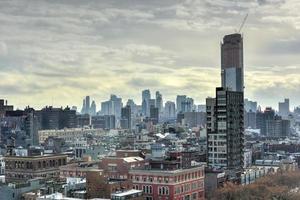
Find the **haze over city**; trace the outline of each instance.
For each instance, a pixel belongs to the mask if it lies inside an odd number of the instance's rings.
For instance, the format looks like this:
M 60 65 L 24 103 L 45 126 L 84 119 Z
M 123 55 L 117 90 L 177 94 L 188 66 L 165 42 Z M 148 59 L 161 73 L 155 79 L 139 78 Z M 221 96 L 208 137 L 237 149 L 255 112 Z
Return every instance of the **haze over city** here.
M 141 91 L 148 88 L 154 91 L 159 90 L 164 96 L 164 100 L 175 100 L 177 94 L 185 94 L 194 98 L 196 103 L 203 104 L 207 96 L 214 96 L 216 86 L 220 86 L 220 43 L 224 35 L 232 33 L 239 28 L 245 15 L 250 14 L 243 29 L 244 41 L 245 97 L 256 101 L 264 107 L 271 106 L 277 109 L 277 103 L 285 97 L 290 98 L 291 108 L 297 105 L 300 95 L 299 87 L 300 79 L 299 54 L 300 4 L 299 0 L 246 0 L 240 1 L 218 0 L 213 1 L 203 0 L 199 1 L 191 0 L 182 1 L 166 0 L 105 1 L 91 0 L 87 2 L 76 0 L 72 1 L 66 0 L 39 1 L 3 0 L 0 3 L 0 76 L 1 82 L 0 95 L 16 107 L 23 108 L 27 105 L 39 108 L 49 105 L 59 106 L 74 105 L 81 107 L 84 96 L 89 95 L 99 103 L 109 98 L 110 94 L 116 94 L 125 100 L 129 98 L 134 99 L 137 103 L 141 103 Z

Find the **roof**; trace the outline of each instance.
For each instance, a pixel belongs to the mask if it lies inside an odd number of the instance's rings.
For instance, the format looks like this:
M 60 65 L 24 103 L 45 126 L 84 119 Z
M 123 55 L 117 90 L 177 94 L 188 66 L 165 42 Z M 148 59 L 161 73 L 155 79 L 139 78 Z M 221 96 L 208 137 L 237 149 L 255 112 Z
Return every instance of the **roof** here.
M 144 159 L 140 157 L 126 157 L 122 159 L 126 162 L 132 162 L 143 161 Z
M 129 190 L 124 192 L 116 193 L 112 194 L 112 196 L 116 197 L 120 197 L 134 194 L 138 193 L 142 193 L 143 191 L 142 190 L 138 190 L 132 189 L 133 190 Z

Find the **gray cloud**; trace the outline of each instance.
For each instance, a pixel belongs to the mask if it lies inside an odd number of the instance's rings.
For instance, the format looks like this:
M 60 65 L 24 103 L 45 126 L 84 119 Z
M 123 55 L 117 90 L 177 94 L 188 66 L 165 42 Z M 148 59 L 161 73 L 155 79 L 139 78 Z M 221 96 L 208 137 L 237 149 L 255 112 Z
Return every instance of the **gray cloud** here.
M 0 88 L 0 93 L 20 106 L 30 104 L 38 106 L 49 104 L 50 99 L 54 99 L 57 106 L 75 103 L 80 106 L 82 97 L 90 93 L 99 102 L 106 99 L 110 93 L 115 93 L 127 98 L 140 99 L 140 89 L 145 88 L 163 91 L 165 99 L 175 100 L 175 95 L 181 93 L 193 96 L 197 102 L 204 102 L 204 97 L 214 95 L 214 87 L 219 86 L 220 41 L 224 34 L 230 33 L 237 29 L 246 13 L 249 13 L 249 18 L 243 30 L 245 43 L 245 62 L 247 86 L 246 97 L 255 98 L 264 105 L 271 104 L 275 105 L 279 97 L 272 95 L 265 100 L 263 86 L 273 91 L 275 85 L 280 85 L 294 101 L 298 98 L 295 80 L 300 79 L 299 42 L 300 16 L 299 12 L 300 4 L 299 0 L 243 0 L 239 1 L 229 0 L 150 0 L 91 0 L 87 1 L 77 0 L 1 0 L 0 5 L 0 77 L 3 84 Z

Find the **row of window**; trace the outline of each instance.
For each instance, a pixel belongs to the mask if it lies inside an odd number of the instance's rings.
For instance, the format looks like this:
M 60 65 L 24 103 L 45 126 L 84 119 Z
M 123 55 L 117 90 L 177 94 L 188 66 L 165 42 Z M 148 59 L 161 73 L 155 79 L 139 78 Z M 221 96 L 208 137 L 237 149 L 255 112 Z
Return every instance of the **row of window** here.
M 153 192 L 152 186 L 150 185 L 142 185 L 142 188 L 139 187 L 139 185 L 133 185 L 133 189 L 139 190 L 142 189 L 145 194 L 152 194 Z M 158 194 L 161 195 L 169 195 L 169 187 L 167 186 L 161 186 L 159 187 L 158 188 Z
M 163 183 L 168 183 L 173 180 L 173 177 L 161 177 L 141 176 L 131 176 L 131 179 L 136 181 L 140 181 L 140 180 L 144 182 L 152 182 L 156 181 L 160 183 L 165 182 Z M 203 170 L 201 170 L 199 171 L 193 172 L 176 176 L 174 176 L 174 181 L 177 182 L 186 181 L 199 178 L 202 178 L 204 174 Z
M 199 181 L 197 182 L 189 183 L 184 185 L 178 186 L 175 188 L 175 194 L 185 193 L 191 191 L 198 189 L 203 188 L 204 184 L 203 186 L 203 181 Z

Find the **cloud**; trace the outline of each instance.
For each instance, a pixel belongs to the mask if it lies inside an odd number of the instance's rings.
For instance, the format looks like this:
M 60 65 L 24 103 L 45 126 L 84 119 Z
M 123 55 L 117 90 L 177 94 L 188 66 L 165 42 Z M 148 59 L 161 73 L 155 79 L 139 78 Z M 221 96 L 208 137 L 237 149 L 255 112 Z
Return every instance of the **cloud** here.
M 165 100 L 175 100 L 177 94 L 186 94 L 194 97 L 196 102 L 204 102 L 205 97 L 214 95 L 214 88 L 220 85 L 220 41 L 225 34 L 231 33 L 239 27 L 246 13 L 250 14 L 243 30 L 245 51 L 246 96 L 254 98 L 264 105 L 270 104 L 275 105 L 281 96 L 271 95 L 267 99 L 263 96 L 268 90 L 273 91 L 277 88 L 296 102 L 298 98 L 296 86 L 299 72 L 299 36 L 300 2 L 296 0 L 243 0 L 239 1 L 227 0 L 163 0 L 124 0 L 120 1 L 96 0 L 85 1 L 77 0 L 25 0 L 2 0 L 0 4 L 0 74 L 1 82 L 0 93 L 18 106 L 31 105 L 41 107 L 52 102 L 57 106 L 74 104 L 80 106 L 85 95 L 91 95 L 98 104 L 109 97 L 110 92 L 126 98 L 140 99 L 140 90 L 144 88 L 162 91 Z

